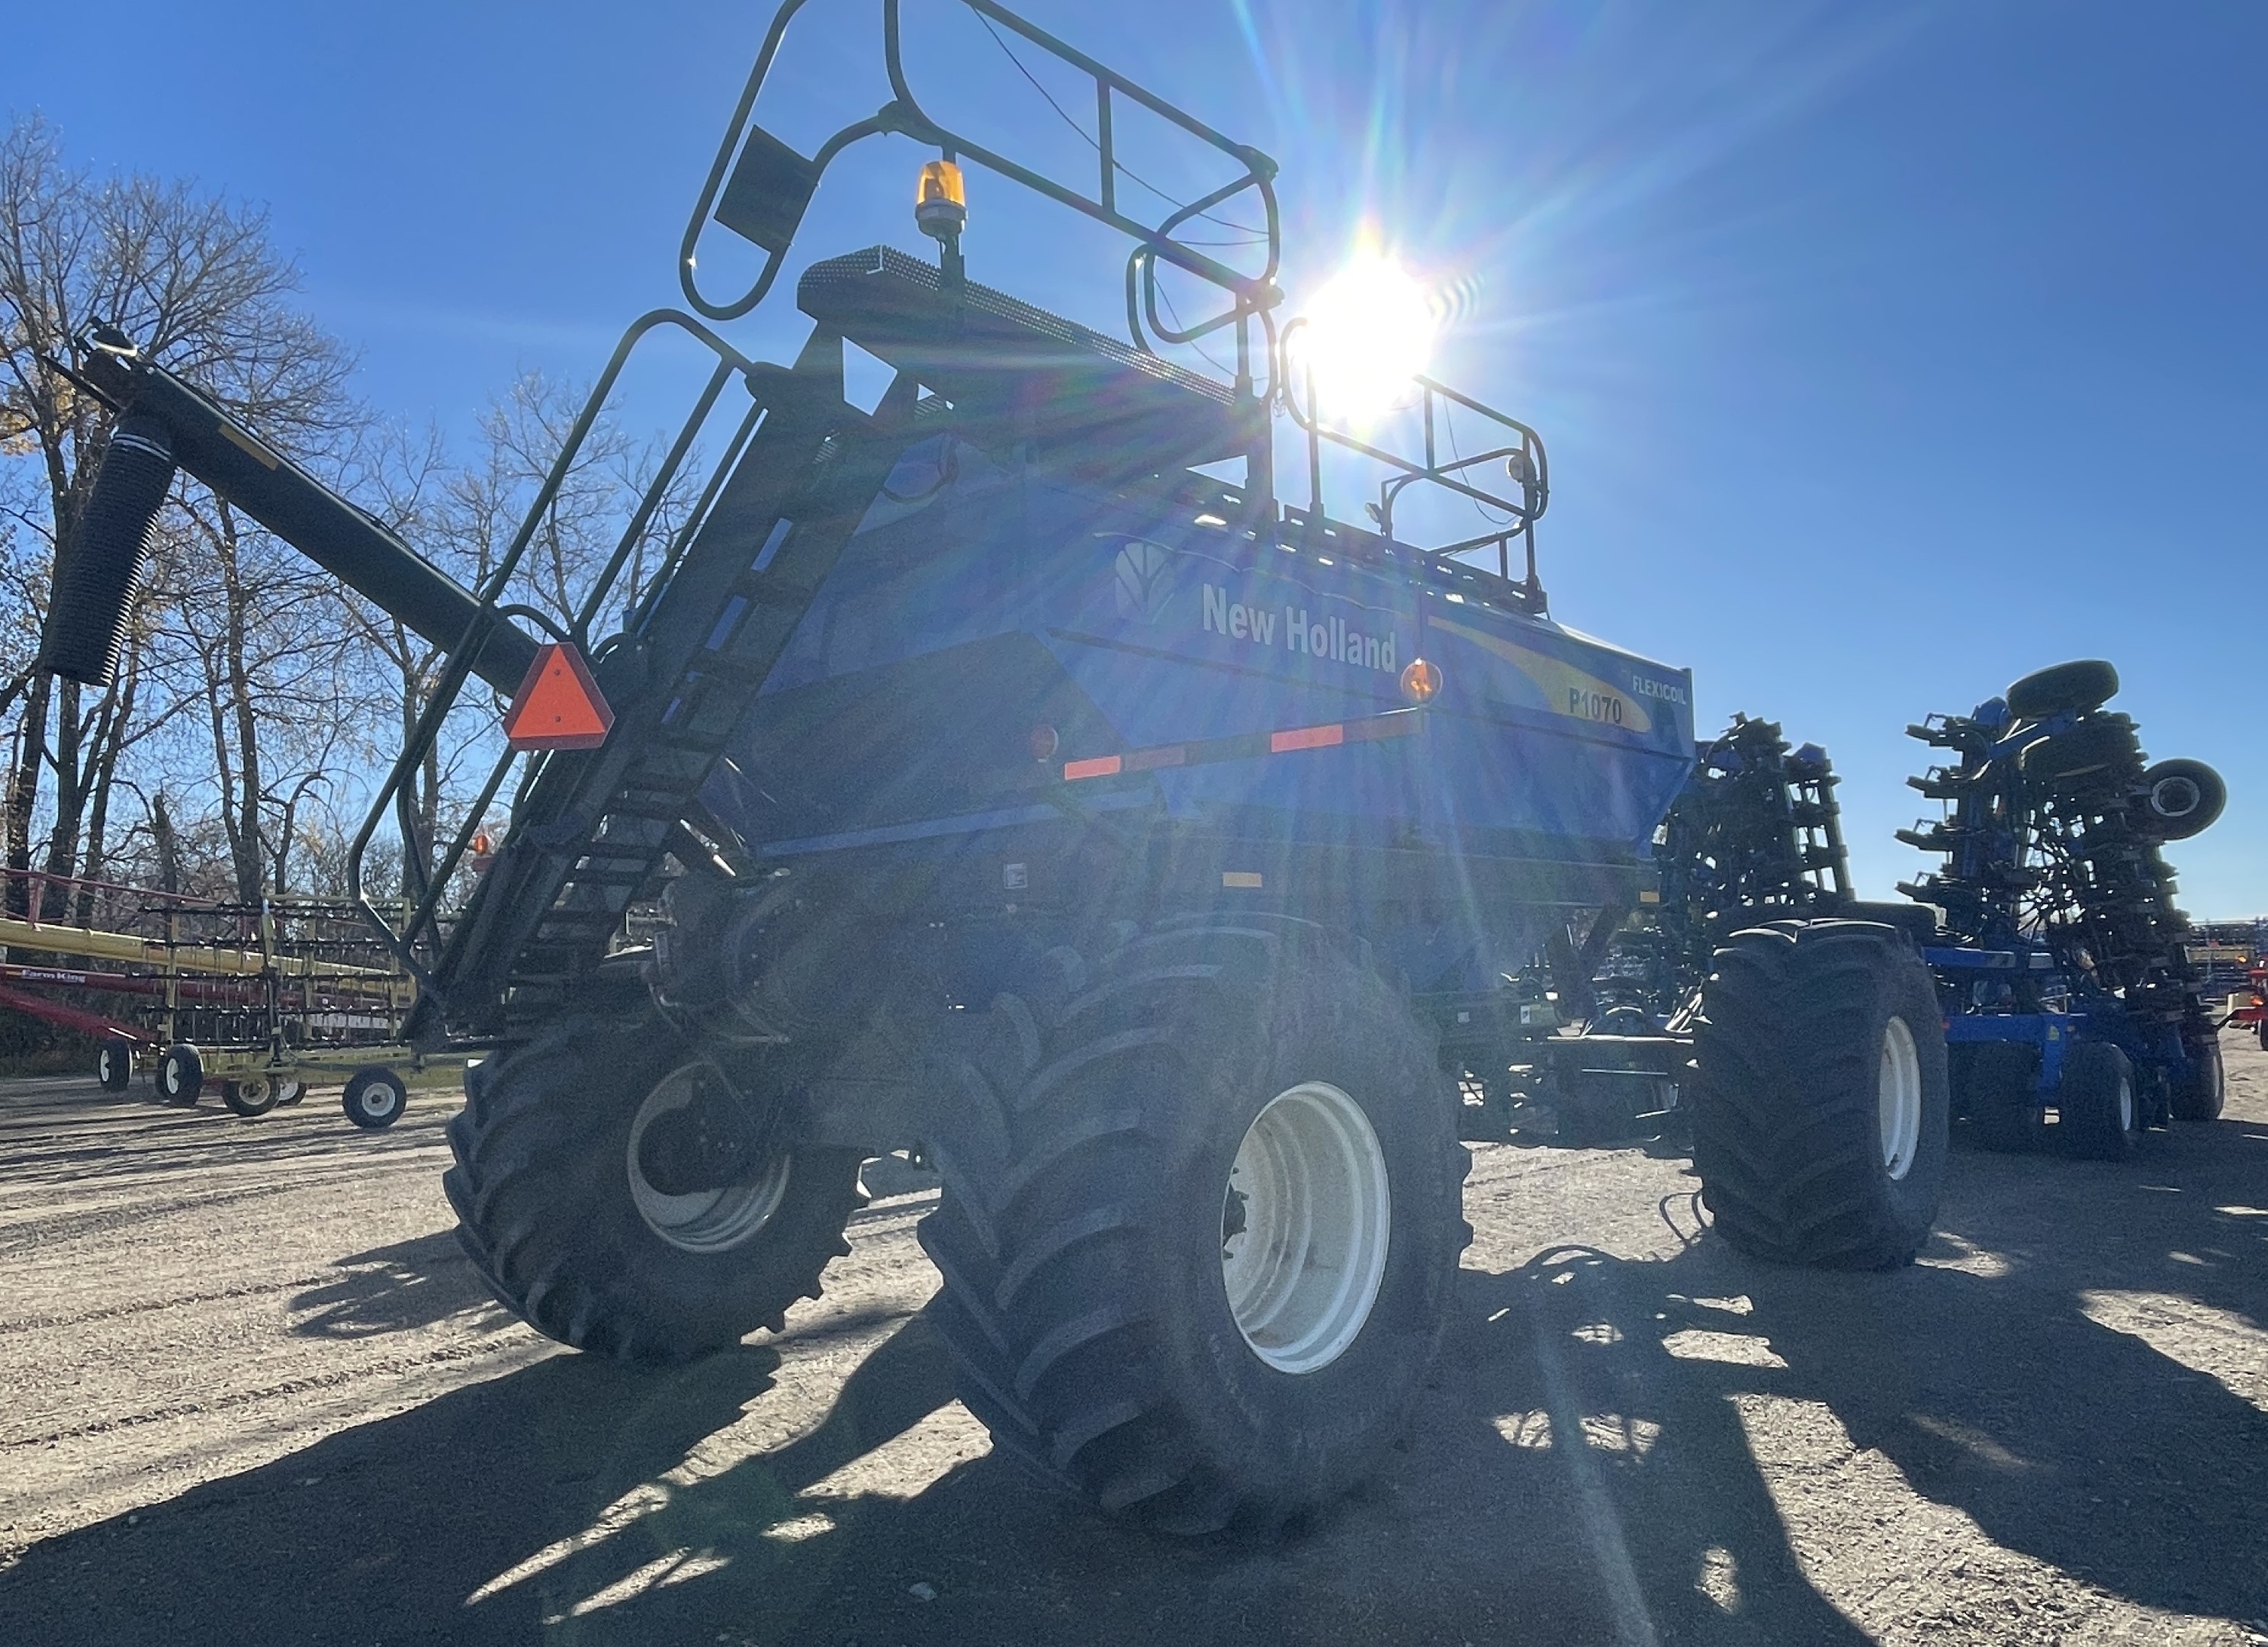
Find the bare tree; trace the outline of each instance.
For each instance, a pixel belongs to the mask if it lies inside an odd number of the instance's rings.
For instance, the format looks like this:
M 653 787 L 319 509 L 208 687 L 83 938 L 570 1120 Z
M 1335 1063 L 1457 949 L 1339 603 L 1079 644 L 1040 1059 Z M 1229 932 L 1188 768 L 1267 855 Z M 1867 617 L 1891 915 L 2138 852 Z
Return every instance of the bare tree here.
M 295 885 L 342 891 L 350 818 L 431 706 L 446 661 L 439 649 L 336 585 L 225 500 L 185 482 L 163 509 L 119 679 L 101 693 L 52 679 L 33 667 L 53 567 L 70 555 L 101 454 L 107 410 L 44 364 L 97 320 L 114 323 L 293 458 L 365 499 L 401 535 L 468 585 L 482 586 L 525 527 L 526 550 L 503 598 L 569 621 L 638 521 L 594 629 L 600 637 L 634 607 L 691 501 L 691 479 L 675 475 L 650 514 L 638 512 L 664 447 L 630 437 L 611 414 L 597 420 L 556 489 L 543 484 L 585 401 L 576 386 L 528 373 L 481 416 L 467 461 L 454 463 L 436 433 L 414 437 L 376 425 L 346 393 L 350 355 L 290 303 L 298 271 L 273 249 L 260 210 L 144 176 L 100 177 L 66 164 L 55 130 L 36 115 L 11 126 L 0 141 L 0 702 L 11 755 L 0 789 L 0 847 L 11 868 L 59 878 L 143 874 L 249 901 Z M 502 745 L 495 703 L 477 687 L 421 754 L 399 798 L 399 892 L 421 893 L 434 871 L 438 842 L 460 827 Z M 64 908 L 59 887 L 43 901 L 49 915 Z M 17 875 L 10 896 L 23 908 L 26 876 Z
M 659 465 L 660 443 L 633 437 L 610 407 L 593 423 L 557 487 L 537 510 L 542 487 L 587 401 L 583 386 L 528 371 L 482 414 L 473 460 L 455 474 L 450 486 L 452 551 L 485 573 L 496 565 L 524 524 L 528 540 L 509 593 L 564 623 L 577 615 L 594 581 L 613 554 Z M 615 614 L 627 613 L 640 596 L 655 553 L 690 501 L 681 475 L 633 546 L 608 606 Z
M 119 325 L 151 354 L 199 383 L 279 445 L 296 452 L 328 442 L 356 416 L 342 390 L 351 363 L 345 351 L 284 300 L 299 284 L 297 268 L 271 246 L 264 211 L 147 176 L 99 177 L 65 162 L 56 129 L 36 114 L 14 122 L 0 139 L 0 437 L 40 477 L 36 506 L 16 506 L 10 518 L 33 540 L 16 556 L 48 565 L 70 553 L 99 458 L 107 418 L 100 405 L 40 363 L 67 354 L 72 337 L 98 320 Z M 0 685 L 0 710 L 20 707 L 16 736 L 20 753 L 0 804 L 0 837 L 12 876 L 9 896 L 21 908 L 45 775 L 53 775 L 43 870 L 59 879 L 84 866 L 91 825 L 105 817 L 123 741 L 135 734 L 135 671 L 97 695 L 18 664 Z M 26 617 L 45 613 L 46 578 L 23 575 Z

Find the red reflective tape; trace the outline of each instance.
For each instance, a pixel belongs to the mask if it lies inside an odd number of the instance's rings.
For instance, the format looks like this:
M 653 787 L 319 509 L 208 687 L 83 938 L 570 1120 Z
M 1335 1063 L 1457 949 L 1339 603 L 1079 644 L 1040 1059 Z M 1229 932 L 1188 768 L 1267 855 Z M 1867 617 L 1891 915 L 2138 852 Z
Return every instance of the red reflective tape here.
M 1270 735 L 1270 753 L 1280 753 L 1337 746 L 1345 742 L 1345 727 L 1342 724 L 1278 732 Z
M 1063 769 L 1064 781 L 1074 781 L 1087 778 L 1117 775 L 1123 770 L 1123 758 L 1115 754 L 1066 762 Z

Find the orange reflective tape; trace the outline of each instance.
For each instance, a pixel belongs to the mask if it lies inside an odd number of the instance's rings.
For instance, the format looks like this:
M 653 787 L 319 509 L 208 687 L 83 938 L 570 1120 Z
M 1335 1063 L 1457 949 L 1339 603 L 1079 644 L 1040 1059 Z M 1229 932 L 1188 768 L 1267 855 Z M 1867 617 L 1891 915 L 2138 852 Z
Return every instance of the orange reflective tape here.
M 1276 732 L 1270 735 L 1270 753 L 1280 753 L 1337 746 L 1345 742 L 1345 729 L 1343 724 Z

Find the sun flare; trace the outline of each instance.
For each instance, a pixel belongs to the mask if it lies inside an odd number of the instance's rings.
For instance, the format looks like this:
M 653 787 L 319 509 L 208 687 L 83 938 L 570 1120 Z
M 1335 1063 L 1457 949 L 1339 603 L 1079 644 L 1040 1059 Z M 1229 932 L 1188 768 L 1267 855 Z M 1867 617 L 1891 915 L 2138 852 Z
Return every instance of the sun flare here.
M 1426 288 L 1388 254 L 1366 246 L 1317 291 L 1305 310 L 1305 325 L 1296 336 L 1296 369 L 1310 374 L 1314 398 L 1324 415 L 1359 424 L 1374 421 L 1410 398 L 1415 379 L 1430 363 L 1438 329 L 1436 308 Z

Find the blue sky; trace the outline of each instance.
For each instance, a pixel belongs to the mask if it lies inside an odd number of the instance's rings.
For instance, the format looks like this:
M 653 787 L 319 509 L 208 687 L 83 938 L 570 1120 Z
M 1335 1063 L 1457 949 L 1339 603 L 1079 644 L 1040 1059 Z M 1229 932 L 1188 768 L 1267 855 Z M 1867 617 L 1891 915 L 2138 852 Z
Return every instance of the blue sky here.
M 2268 9 L 2243 3 L 2134 9 L 2084 0 L 1924 5 L 1357 4 L 1352 0 L 1149 0 L 1138 7 L 1031 0 L 1034 18 L 1279 159 L 1293 305 L 1336 268 L 1367 222 L 1410 264 L 1462 294 L 1438 373 L 1541 427 L 1554 462 L 1543 570 L 1563 621 L 1695 671 L 1701 719 L 1767 714 L 1836 755 L 1859 881 L 1878 895 L 1923 863 L 1890 835 L 1923 809 L 1902 781 L 1926 753 L 1900 732 L 1928 710 L 1964 710 L 2026 670 L 2075 655 L 2113 658 L 2150 753 L 2214 761 L 2233 791 L 2222 822 L 2170 852 L 2197 915 L 2268 912 L 2268 539 L 2259 500 L 2268 461 Z M 405 0 L 385 8 L 117 0 L 103 8 L 18 7 L 0 64 L 0 108 L 45 110 L 80 160 L 184 175 L 267 204 L 320 319 L 362 351 L 361 392 L 387 412 L 458 429 L 522 367 L 587 376 L 631 314 L 674 300 L 677 236 L 769 16 L 767 8 L 670 0 L 629 7 Z M 1009 206 L 977 181 L 968 249 L 974 276 L 1108 325 L 1117 272 L 1090 239 Z M 1047 154 L 1076 142 L 983 36 L 950 29 L 937 0 L 910 0 L 924 99 Z M 808 49 L 767 119 L 799 142 L 883 99 L 858 67 L 866 0 L 816 0 Z M 911 147 L 898 143 L 830 173 L 805 241 L 819 254 L 909 233 Z M 1146 174 L 1178 188 L 1198 174 L 1161 145 Z

